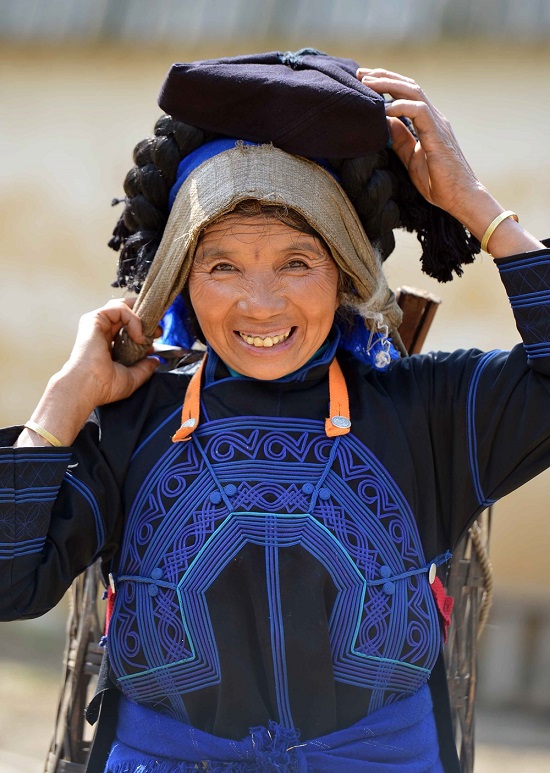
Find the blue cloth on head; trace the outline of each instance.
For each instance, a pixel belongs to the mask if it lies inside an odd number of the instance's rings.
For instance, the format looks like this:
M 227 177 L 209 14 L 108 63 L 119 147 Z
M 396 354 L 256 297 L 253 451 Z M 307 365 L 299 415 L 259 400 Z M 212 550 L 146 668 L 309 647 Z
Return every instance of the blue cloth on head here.
M 377 710 L 350 727 L 304 742 L 299 741 L 299 732 L 270 721 L 268 727 L 251 728 L 249 735 L 239 741 L 214 736 L 121 697 L 116 736 L 104 773 L 185 773 L 202 769 L 217 773 L 222 771 L 234 773 L 256 773 L 260 771 L 277 771 L 281 773 L 332 773 L 337 770 L 353 773 L 368 770 L 377 773 L 445 773 L 439 758 L 439 747 L 430 691 L 427 684 L 412 695 Z
M 207 160 L 223 152 L 234 148 L 238 143 L 249 146 L 258 145 L 256 143 L 230 138 L 220 138 L 206 143 L 196 149 L 183 158 L 178 166 L 176 180 L 169 193 L 169 209 L 171 210 L 179 189 L 190 173 Z
M 207 160 L 225 151 L 232 149 L 238 144 L 249 146 L 256 146 L 260 143 L 251 142 L 233 138 L 220 138 L 207 142 L 190 153 L 180 161 L 177 169 L 176 180 L 170 191 L 168 203 L 171 210 L 178 192 L 184 181 L 188 178 L 189 174 Z M 339 178 L 324 158 L 314 158 L 313 161 L 328 171 L 335 180 L 339 183 Z
M 159 323 L 163 331 L 160 342 L 165 345 L 184 348 L 185 349 L 191 349 L 196 340 L 191 330 L 187 308 L 183 298 L 180 293 L 176 298 L 172 304 L 167 310 Z

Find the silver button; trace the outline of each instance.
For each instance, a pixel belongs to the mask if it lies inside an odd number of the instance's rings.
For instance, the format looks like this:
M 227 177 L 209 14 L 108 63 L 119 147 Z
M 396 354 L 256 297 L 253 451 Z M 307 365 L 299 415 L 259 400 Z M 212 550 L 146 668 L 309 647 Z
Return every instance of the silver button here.
M 189 419 L 182 423 L 181 427 L 194 427 L 196 423 L 196 419 L 194 418 L 189 418 Z
M 428 577 L 430 585 L 434 583 L 436 576 L 437 567 L 435 563 L 433 563 L 430 565 Z
M 351 421 L 347 418 L 343 416 L 335 416 L 331 418 L 331 422 L 335 427 L 342 428 L 347 428 L 351 427 Z

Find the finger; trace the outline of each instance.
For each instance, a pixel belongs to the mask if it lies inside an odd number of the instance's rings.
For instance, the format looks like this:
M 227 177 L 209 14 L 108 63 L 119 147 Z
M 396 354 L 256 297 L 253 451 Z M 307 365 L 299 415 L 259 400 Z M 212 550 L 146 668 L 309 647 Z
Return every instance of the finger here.
M 387 78 L 393 80 L 402 81 L 414 84 L 414 80 L 398 73 L 381 68 L 364 68 L 360 67 L 357 71 L 356 75 L 360 80 L 366 76 L 382 78 Z
M 145 343 L 145 337 L 143 332 L 141 319 L 131 308 L 128 301 L 133 305 L 134 299 L 115 299 L 107 303 L 103 308 L 98 310 L 98 317 L 103 328 L 103 321 L 107 320 L 110 327 L 110 334 L 113 338 L 122 327 L 126 327 L 128 334 L 132 340 L 139 344 Z
M 386 105 L 386 114 L 388 118 L 394 117 L 397 118 L 404 117 L 408 118 L 413 122 L 415 130 L 424 145 L 431 139 L 441 141 L 444 136 L 448 134 L 448 123 L 446 119 L 424 102 L 397 99 L 393 102 Z
M 151 377 L 158 367 L 160 362 L 157 358 L 151 357 L 147 357 L 130 366 L 126 366 L 119 363 L 112 363 L 113 369 L 113 374 L 110 380 L 110 383 L 98 404 L 105 404 L 125 399 L 131 395 Z
M 131 297 L 112 298 L 104 304 L 104 307 L 116 307 L 122 304 L 132 309 L 138 299 L 135 295 Z
M 139 344 L 143 344 L 146 343 L 146 338 L 143 331 L 142 320 L 133 312 L 129 320 L 126 324 L 126 329 L 129 336 L 132 340 Z
M 407 169 L 408 168 L 410 160 L 416 149 L 417 140 L 402 121 L 394 117 L 390 117 L 388 120 L 393 150 L 398 156 Z
M 126 325 L 127 331 L 131 338 L 137 343 L 147 343 L 143 328 L 143 324 L 139 315 L 132 311 L 132 313 L 130 320 Z M 132 297 L 126 297 L 122 299 L 123 303 L 130 309 L 132 310 L 138 300 L 137 295 Z
M 129 381 L 129 386 L 130 390 L 127 396 L 131 394 L 150 378 L 160 365 L 160 360 L 155 357 L 146 357 L 139 361 L 133 365 L 126 368 L 127 374 Z
M 362 83 L 378 93 L 382 94 L 387 93 L 396 100 L 403 99 L 413 101 L 421 101 L 431 106 L 430 101 L 419 85 L 412 81 L 395 80 L 388 77 L 380 77 L 367 75 L 362 78 Z

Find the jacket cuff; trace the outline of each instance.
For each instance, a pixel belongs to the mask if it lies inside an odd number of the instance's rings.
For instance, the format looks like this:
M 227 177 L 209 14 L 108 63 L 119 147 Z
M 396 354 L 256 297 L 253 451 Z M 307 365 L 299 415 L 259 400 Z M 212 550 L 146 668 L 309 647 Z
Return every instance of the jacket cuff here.
M 40 552 L 43 547 L 49 524 L 52 506 L 72 456 L 72 449 L 43 447 L 25 448 L 0 447 L 0 519 L 3 525 L 0 541 L 0 560 L 13 558 Z M 8 439 L 13 443 L 20 432 L 20 428 L 13 431 L 3 430 L 0 434 L 0 439 L 4 444 Z
M 507 292 L 515 318 L 517 327 L 523 340 L 525 350 L 533 366 L 550 373 L 550 248 L 518 255 L 496 262 L 501 278 Z M 547 357 L 548 366 L 542 364 Z

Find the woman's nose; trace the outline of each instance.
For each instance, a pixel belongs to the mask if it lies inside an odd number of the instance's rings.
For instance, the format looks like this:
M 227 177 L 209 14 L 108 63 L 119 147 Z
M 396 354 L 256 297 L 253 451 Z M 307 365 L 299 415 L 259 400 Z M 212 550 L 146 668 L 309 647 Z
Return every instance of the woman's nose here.
M 281 313 L 285 309 L 287 301 L 282 288 L 276 278 L 262 274 L 248 280 L 246 289 L 240 301 L 241 310 L 256 318 L 266 318 Z

